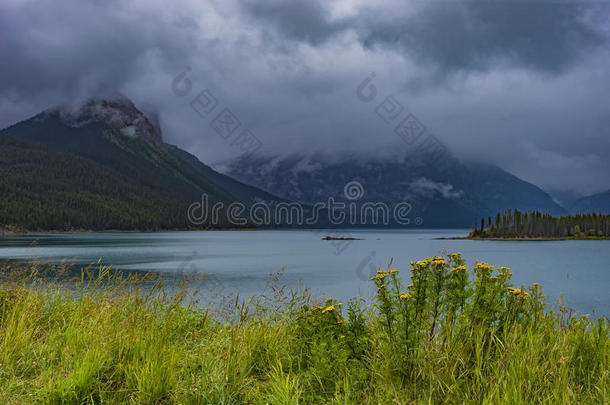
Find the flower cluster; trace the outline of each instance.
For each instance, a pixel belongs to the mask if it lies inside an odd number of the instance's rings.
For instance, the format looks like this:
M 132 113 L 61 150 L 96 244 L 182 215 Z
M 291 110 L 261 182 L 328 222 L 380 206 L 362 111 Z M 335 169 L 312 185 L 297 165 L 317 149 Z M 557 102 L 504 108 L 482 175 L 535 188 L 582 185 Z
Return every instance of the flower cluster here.
M 509 293 L 520 298 L 528 298 L 529 296 L 528 292 L 522 289 L 512 288 L 513 287 L 508 287 L 507 289 Z
M 343 304 L 340 302 L 336 302 L 331 298 L 327 298 L 325 304 L 327 305 L 323 306 L 315 306 L 311 308 L 312 313 L 313 312 L 318 312 L 325 313 L 333 311 L 337 308 L 342 306 Z
M 379 270 L 372 279 L 377 287 L 377 308 L 380 313 L 383 327 L 393 340 L 401 341 L 407 351 L 414 350 L 426 341 L 461 333 L 468 335 L 473 327 L 481 328 L 488 331 L 490 340 L 495 332 L 503 330 L 513 323 L 525 319 L 524 314 L 528 311 L 526 298 L 531 297 L 527 291 L 510 286 L 509 281 L 512 276 L 511 269 L 507 267 L 496 267 L 484 262 L 476 263 L 470 275 L 464 260 L 459 253 L 451 253 L 445 257 L 439 256 L 411 262 L 411 283 L 407 285 L 406 290 L 401 287 L 401 281 L 397 276 L 398 270 Z M 536 300 L 540 297 L 534 293 Z

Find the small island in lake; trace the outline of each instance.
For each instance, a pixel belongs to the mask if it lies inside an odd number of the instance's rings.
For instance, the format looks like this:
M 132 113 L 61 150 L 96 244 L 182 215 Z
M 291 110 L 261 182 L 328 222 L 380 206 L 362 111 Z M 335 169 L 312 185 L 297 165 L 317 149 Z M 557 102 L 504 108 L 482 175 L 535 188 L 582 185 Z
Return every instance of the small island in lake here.
M 361 240 L 363 239 L 351 237 L 339 237 L 327 236 L 323 238 L 322 239 L 322 240 L 335 241 L 342 241 Z
M 498 213 L 493 224 L 491 216 L 481 220 L 480 227 L 474 229 L 467 237 L 454 239 L 519 240 L 558 240 L 581 239 L 610 239 L 610 215 L 592 214 L 583 214 L 568 216 L 556 217 L 536 211 L 522 212 L 513 209 L 502 214 Z

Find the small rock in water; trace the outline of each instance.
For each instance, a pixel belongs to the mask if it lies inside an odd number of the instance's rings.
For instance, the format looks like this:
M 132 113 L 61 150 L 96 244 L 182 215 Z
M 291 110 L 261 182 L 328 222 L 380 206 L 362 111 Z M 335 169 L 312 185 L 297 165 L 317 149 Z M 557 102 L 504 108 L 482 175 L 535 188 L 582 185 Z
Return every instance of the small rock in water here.
M 327 236 L 321 239 L 324 240 L 363 240 L 359 238 L 347 237 L 337 237 Z

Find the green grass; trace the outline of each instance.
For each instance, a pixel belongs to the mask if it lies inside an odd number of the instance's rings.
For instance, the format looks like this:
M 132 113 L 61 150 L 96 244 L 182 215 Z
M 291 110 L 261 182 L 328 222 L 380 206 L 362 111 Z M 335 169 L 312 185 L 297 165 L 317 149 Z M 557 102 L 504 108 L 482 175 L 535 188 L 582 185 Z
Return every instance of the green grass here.
M 40 277 L 34 264 L 30 275 L 16 274 L 14 266 L 6 266 L 0 289 L 0 403 L 86 403 L 333 404 L 483 403 L 487 404 L 574 403 L 609 403 L 609 322 L 572 317 L 569 311 L 549 312 L 542 303 L 540 286 L 509 290 L 510 270 L 479 264 L 469 272 L 459 255 L 413 262 L 411 284 L 403 287 L 397 271 L 380 271 L 373 281 L 378 291 L 375 303 L 366 303 L 356 298 L 344 304 L 331 299 L 319 303 L 307 294 L 285 293 L 281 287 L 268 296 L 245 301 L 236 300 L 221 313 L 197 306 L 187 285 L 171 289 L 153 276 L 122 276 L 103 267 L 96 276 L 84 271 L 81 277 L 52 282 Z

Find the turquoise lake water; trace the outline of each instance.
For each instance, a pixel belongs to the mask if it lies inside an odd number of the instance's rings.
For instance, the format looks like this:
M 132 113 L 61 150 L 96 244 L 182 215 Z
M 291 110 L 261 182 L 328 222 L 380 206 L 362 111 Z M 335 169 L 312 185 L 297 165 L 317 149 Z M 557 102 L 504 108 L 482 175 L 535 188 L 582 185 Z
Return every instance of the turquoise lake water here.
M 554 304 L 561 295 L 566 305 L 584 314 L 610 316 L 610 240 L 556 241 L 499 241 L 435 240 L 439 237 L 464 236 L 469 230 L 352 230 L 346 231 L 270 230 L 266 231 L 222 231 L 135 233 L 91 233 L 28 235 L 0 238 L 0 258 L 59 262 L 64 259 L 76 262 L 79 266 L 97 262 L 101 258 L 103 263 L 125 270 L 154 271 L 168 275 L 177 274 L 208 273 L 208 278 L 202 283 L 201 298 L 211 300 L 220 295 L 237 294 L 246 297 L 263 291 L 271 280 L 270 274 L 284 268 L 278 283 L 289 288 L 308 287 L 315 294 L 331 296 L 343 300 L 358 294 L 370 299 L 373 290 L 369 275 L 379 268 L 386 268 L 391 259 L 404 278 L 408 277 L 409 261 L 445 253 L 461 252 L 470 266 L 480 260 L 496 266 L 507 266 L 513 270 L 513 282 L 517 286 L 540 282 L 549 303 Z M 363 238 L 355 241 L 322 241 L 326 235 Z

